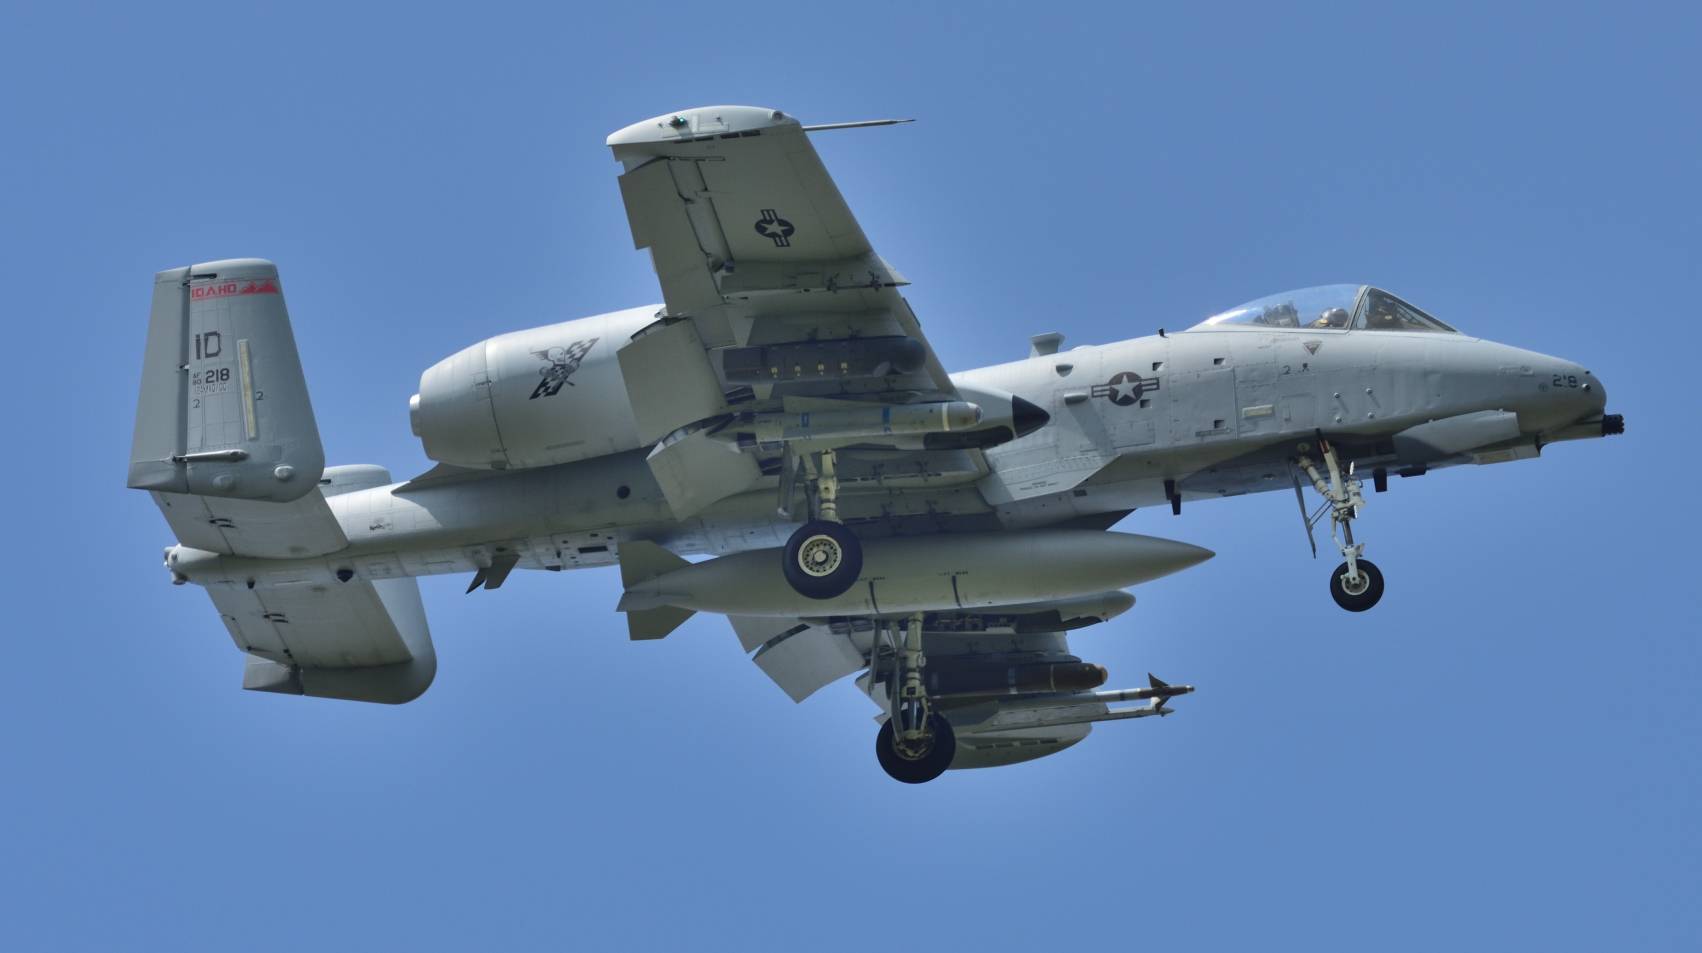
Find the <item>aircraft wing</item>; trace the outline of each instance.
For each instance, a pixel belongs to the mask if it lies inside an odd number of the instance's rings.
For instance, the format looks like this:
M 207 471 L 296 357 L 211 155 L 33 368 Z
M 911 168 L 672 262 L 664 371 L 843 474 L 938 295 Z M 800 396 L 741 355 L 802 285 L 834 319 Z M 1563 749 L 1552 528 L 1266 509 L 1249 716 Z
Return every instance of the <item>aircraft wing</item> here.
M 752 107 L 714 106 L 658 117 L 616 132 L 607 142 L 625 169 L 619 180 L 635 248 L 649 249 L 666 303 L 655 323 L 618 352 L 629 398 L 645 441 L 662 440 L 691 425 L 735 410 L 741 401 L 787 399 L 787 410 L 823 410 L 820 400 L 885 403 L 950 400 L 958 394 L 898 289 L 909 282 L 874 251 L 797 119 L 780 112 Z M 869 338 L 913 339 L 926 351 L 913 370 L 860 378 L 816 373 L 817 359 L 762 359 L 776 365 L 772 378 L 760 382 L 728 373 L 728 360 L 747 360 L 756 349 L 793 343 Z M 653 455 L 652 465 L 678 517 L 683 518 L 722 497 L 746 488 L 762 475 L 753 459 L 738 463 L 683 438 Z

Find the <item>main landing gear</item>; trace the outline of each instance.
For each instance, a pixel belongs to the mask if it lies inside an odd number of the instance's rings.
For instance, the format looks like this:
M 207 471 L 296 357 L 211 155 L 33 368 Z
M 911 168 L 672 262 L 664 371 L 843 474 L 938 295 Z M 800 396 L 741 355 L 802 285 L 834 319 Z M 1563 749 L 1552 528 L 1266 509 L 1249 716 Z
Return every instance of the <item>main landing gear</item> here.
M 1308 454 L 1312 448 L 1304 442 L 1298 446 L 1301 454 L 1295 462 L 1308 476 L 1330 510 L 1331 536 L 1345 560 L 1331 576 L 1330 589 L 1334 602 L 1347 611 L 1362 612 L 1377 604 L 1384 592 L 1384 577 L 1374 564 L 1362 558 L 1364 543 L 1354 543 L 1351 522 L 1365 504 L 1359 481 L 1353 478 L 1351 462 L 1344 476 L 1335 451 L 1320 434 L 1318 438 L 1318 446 L 1327 475 L 1321 474 L 1315 462 Z M 1317 514 L 1308 515 L 1302 496 L 1301 505 L 1309 536 L 1313 528 L 1322 519 L 1322 507 Z M 1297 479 L 1295 488 L 1298 497 L 1301 491 Z
M 841 595 L 854 585 L 861 572 L 863 557 L 859 539 L 837 519 L 837 488 L 834 450 L 822 451 L 817 483 L 819 499 L 818 516 L 795 531 L 784 548 L 782 569 L 786 580 L 798 593 L 812 599 L 825 600 Z
M 922 613 L 913 613 L 909 618 L 900 650 L 894 657 L 894 668 L 888 683 L 892 701 L 891 717 L 881 726 L 876 739 L 876 754 L 881 767 L 894 779 L 907 784 L 921 784 L 936 778 L 950 767 L 956 752 L 955 736 L 949 723 L 931 709 L 922 678 L 922 669 L 926 661 L 922 651 Z M 877 638 L 871 657 L 871 670 L 878 662 L 881 639 Z

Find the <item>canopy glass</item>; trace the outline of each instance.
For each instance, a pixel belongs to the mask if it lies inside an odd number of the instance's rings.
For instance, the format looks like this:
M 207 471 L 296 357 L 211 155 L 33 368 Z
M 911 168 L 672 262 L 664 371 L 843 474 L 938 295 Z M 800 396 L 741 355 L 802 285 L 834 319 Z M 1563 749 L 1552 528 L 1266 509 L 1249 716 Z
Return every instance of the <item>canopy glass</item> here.
M 1338 284 L 1302 289 L 1269 296 L 1249 302 L 1212 317 L 1191 329 L 1268 328 L 1306 329 L 1345 329 L 1450 332 L 1454 329 L 1389 293 L 1367 285 Z

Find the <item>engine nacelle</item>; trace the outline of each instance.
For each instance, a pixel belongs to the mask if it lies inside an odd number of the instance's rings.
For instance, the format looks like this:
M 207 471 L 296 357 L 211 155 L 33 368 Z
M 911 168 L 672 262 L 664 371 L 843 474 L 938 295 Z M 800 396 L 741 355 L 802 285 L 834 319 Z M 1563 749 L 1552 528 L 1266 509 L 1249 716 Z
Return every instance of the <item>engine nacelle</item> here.
M 655 306 L 606 314 L 497 336 L 459 352 L 423 372 L 419 393 L 410 402 L 410 421 L 429 459 L 458 466 L 483 469 L 525 468 L 560 464 L 642 447 L 615 352 L 637 331 L 655 320 Z

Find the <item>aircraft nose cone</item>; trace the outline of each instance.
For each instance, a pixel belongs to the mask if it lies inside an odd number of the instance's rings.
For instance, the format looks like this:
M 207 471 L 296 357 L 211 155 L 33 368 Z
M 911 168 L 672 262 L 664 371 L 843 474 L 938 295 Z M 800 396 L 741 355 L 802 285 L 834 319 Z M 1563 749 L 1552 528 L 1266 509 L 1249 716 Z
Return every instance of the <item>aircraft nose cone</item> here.
M 1600 412 L 1606 409 L 1607 397 L 1605 386 L 1592 374 L 1586 370 L 1580 369 L 1585 382 L 1583 386 L 1585 393 L 1589 395 L 1591 404 L 1595 412 Z
M 1602 413 L 1606 405 L 1605 387 L 1582 366 L 1569 362 L 1560 362 L 1558 371 L 1549 373 L 1547 381 L 1539 383 L 1539 387 L 1547 386 L 1547 402 L 1554 408 L 1553 415 L 1567 423 Z

